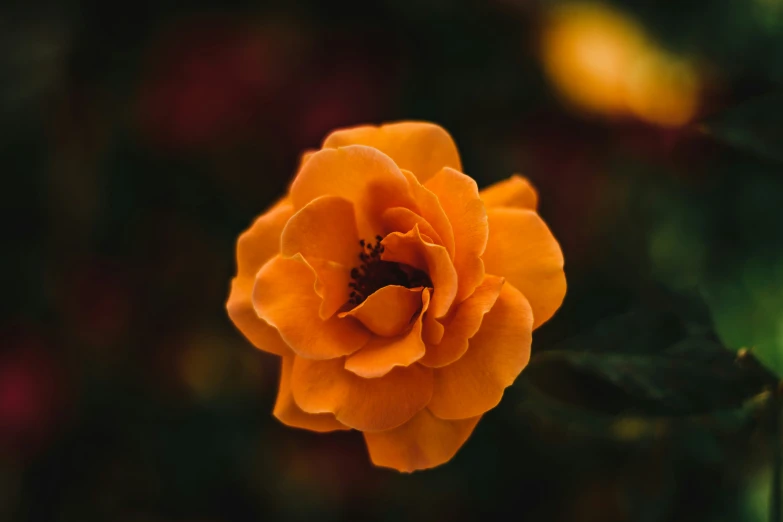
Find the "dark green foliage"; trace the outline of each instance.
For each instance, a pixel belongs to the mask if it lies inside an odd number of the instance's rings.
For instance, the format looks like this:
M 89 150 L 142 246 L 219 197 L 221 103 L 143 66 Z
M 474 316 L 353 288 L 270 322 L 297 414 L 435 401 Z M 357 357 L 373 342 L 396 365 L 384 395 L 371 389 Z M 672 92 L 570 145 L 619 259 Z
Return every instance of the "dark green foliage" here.
M 652 306 L 638 307 L 626 313 L 603 320 L 591 331 L 573 336 L 547 350 L 536 353 L 523 377 L 557 396 L 557 382 L 569 381 L 583 386 L 570 392 L 579 397 L 594 397 L 594 387 L 604 390 L 609 402 L 596 404 L 600 408 L 609 405 L 616 410 L 611 413 L 626 413 L 640 415 L 704 415 L 714 411 L 737 408 L 753 397 L 776 386 L 777 378 L 745 350 L 737 353 L 722 345 L 704 316 L 704 303 L 696 303 L 694 320 L 677 311 L 671 300 Z
M 702 128 L 708 134 L 737 148 L 783 164 L 783 93 L 777 93 L 750 99 L 736 106 L 729 108 L 706 120 Z

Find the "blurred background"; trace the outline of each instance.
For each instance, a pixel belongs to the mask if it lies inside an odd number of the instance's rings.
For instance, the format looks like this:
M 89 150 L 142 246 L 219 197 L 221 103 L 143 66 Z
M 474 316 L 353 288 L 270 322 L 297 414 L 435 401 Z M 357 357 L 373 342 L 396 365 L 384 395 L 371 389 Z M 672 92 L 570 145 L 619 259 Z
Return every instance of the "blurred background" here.
M 558 316 L 535 333 L 534 352 L 546 350 L 635 302 L 652 287 L 702 293 L 721 341 L 732 352 L 745 347 L 771 370 L 783 374 L 783 171 L 777 159 L 722 143 L 702 122 L 736 105 L 780 90 L 783 83 L 783 0 L 630 0 L 596 3 L 533 0 L 325 2 L 79 2 L 4 6 L 0 20 L 0 102 L 3 307 L 0 326 L 0 521 L 237 522 L 264 520 L 469 520 L 503 513 L 525 521 L 768 521 L 772 449 L 754 424 L 659 418 L 649 422 L 609 416 L 601 429 L 581 430 L 575 417 L 562 422 L 508 392 L 500 407 L 488 413 L 453 461 L 435 470 L 405 475 L 371 466 L 360 433 L 315 434 L 285 427 L 272 417 L 279 359 L 252 348 L 224 313 L 238 234 L 287 188 L 303 149 L 314 148 L 335 127 L 408 119 L 435 121 L 449 130 L 461 150 L 465 171 L 483 186 L 521 172 L 540 190 L 540 211 L 564 249 L 570 291 Z M 778 131 L 783 113 L 769 116 Z

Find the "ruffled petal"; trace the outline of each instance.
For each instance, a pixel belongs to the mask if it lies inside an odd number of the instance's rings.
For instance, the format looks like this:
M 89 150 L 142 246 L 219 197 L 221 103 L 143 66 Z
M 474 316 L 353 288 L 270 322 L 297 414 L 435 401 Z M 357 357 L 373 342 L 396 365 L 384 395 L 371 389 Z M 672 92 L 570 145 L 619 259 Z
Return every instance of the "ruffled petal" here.
M 426 272 L 433 284 L 434 290 L 430 311 L 435 317 L 442 317 L 447 313 L 456 295 L 458 284 L 457 272 L 444 247 L 426 241 L 420 233 L 417 225 L 407 234 L 393 233 L 387 236 L 382 242 L 384 249 L 382 260 L 403 263 Z
M 401 171 L 408 180 L 411 193 L 419 213 L 426 222 L 431 225 L 441 240 L 440 244 L 444 246 L 452 258 L 454 257 L 455 247 L 454 231 L 448 217 L 443 209 L 437 196 L 423 185 L 411 172 L 405 170 Z
M 332 148 L 355 144 L 366 145 L 378 149 L 391 157 L 400 168 L 412 171 L 423 183 L 443 167 L 450 167 L 461 170 L 461 164 L 456 145 L 450 135 L 442 127 L 426 122 L 398 122 L 377 126 L 362 126 L 334 131 L 325 140 L 322 146 Z
M 504 207 L 536 210 L 538 202 L 538 195 L 535 189 L 527 179 L 519 175 L 514 174 L 509 178 L 489 186 L 480 191 L 480 196 L 485 205 L 486 209 Z
M 422 289 L 420 300 L 420 314 L 407 333 L 392 338 L 386 337 L 374 337 L 363 348 L 346 359 L 345 368 L 361 377 L 368 378 L 377 378 L 386 375 L 395 367 L 401 366 L 407 367 L 419 360 L 425 353 L 425 347 L 422 337 L 422 318 L 427 311 L 430 300 L 430 289 Z
M 386 208 L 398 206 L 410 208 L 414 205 L 407 180 L 395 163 L 386 155 L 376 149 L 361 145 L 352 145 L 338 149 L 323 149 L 312 155 L 302 167 L 291 186 L 290 197 L 295 209 L 300 209 L 318 197 L 329 195 L 343 198 L 351 202 L 354 206 L 360 237 L 367 239 L 375 236 L 381 228 L 380 217 Z
M 322 319 L 327 320 L 340 310 L 344 308 L 350 297 L 350 289 L 348 285 L 351 281 L 350 269 L 342 265 L 333 262 L 315 258 L 312 258 L 307 261 L 316 274 L 315 292 L 322 300 L 319 309 L 319 315 Z
M 321 300 L 315 290 L 316 274 L 314 270 L 300 255 L 291 258 L 276 257 L 267 262 L 258 273 L 252 296 L 255 310 L 257 315 L 279 330 L 281 336 L 294 352 L 304 357 L 316 359 L 328 359 L 351 354 L 366 344 L 372 334 L 353 318 L 341 318 L 334 316 L 324 321 L 319 315 Z
M 254 280 L 257 272 L 266 262 L 280 252 L 280 238 L 287 221 L 294 215 L 294 209 L 289 199 L 285 198 L 276 204 L 254 221 L 250 228 L 241 234 L 237 242 L 237 278 Z
M 529 360 L 532 337 L 533 314 L 529 304 L 521 292 L 506 282 L 503 286 L 494 307 L 485 315 L 478 333 L 470 340 L 467 352 L 455 362 L 447 366 L 434 370 L 434 392 L 428 407 L 438 417 L 444 419 L 464 419 L 481 414 L 493 408 L 500 402 L 505 388 L 512 384 Z
M 456 301 L 460 302 L 472 293 L 484 278 L 485 268 L 481 258 L 487 243 L 488 233 L 487 217 L 483 202 L 481 201 L 475 181 L 462 173 L 450 168 L 444 168 L 424 185 L 437 196 L 452 225 L 455 241 L 454 265 L 459 275 L 459 288 L 456 295 Z
M 394 469 L 404 472 L 410 472 L 435 467 L 449 461 L 470 436 L 481 417 L 477 416 L 472 418 L 457 420 L 444 420 L 436 417 L 428 409 L 424 409 L 402 426 L 382 432 L 365 433 L 364 435 L 371 459 L 375 465 Z
M 434 314 L 427 314 L 424 319 L 422 335 L 425 345 L 434 345 L 440 343 L 443 338 L 445 332 L 445 328 L 439 320 L 435 318 Z
M 231 291 L 227 305 L 228 314 L 234 324 L 254 346 L 266 352 L 278 355 L 291 354 L 290 348 L 281 337 L 278 330 L 259 318 L 253 306 L 251 299 L 253 283 L 237 278 L 231 282 Z
M 295 403 L 291 390 L 291 375 L 293 367 L 294 355 L 287 355 L 282 358 L 282 365 L 279 389 L 273 412 L 274 416 L 283 423 L 289 426 L 319 432 L 325 432 L 350 429 L 337 421 L 333 415 L 328 413 L 312 414 L 305 412 Z
M 382 216 L 383 230 L 383 236 L 396 232 L 406 233 L 413 229 L 417 224 L 422 234 L 429 237 L 437 244 L 444 245 L 439 235 L 435 230 L 423 217 L 409 209 L 402 207 L 393 207 L 385 211 Z
M 349 298 L 350 269 L 356 262 L 359 243 L 353 205 L 349 200 L 333 196 L 321 196 L 307 204 L 289 219 L 281 235 L 281 253 L 285 256 L 302 255 L 314 269 L 318 277 L 315 289 L 322 300 L 318 313 L 322 319 L 327 319 L 343 307 Z
M 484 317 L 495 305 L 504 283 L 503 278 L 487 275 L 481 285 L 476 288 L 475 292 L 459 305 L 455 312 L 446 325 L 444 336 L 438 345 L 427 345 L 426 355 L 419 361 L 426 366 L 437 368 L 451 364 L 464 355 L 468 349 L 470 339 L 479 331 Z
M 331 261 L 350 268 L 356 264 L 359 247 L 359 240 L 353 204 L 344 198 L 333 196 L 321 196 L 311 201 L 292 216 L 283 229 L 280 241 L 282 255 L 290 257 L 298 253 L 307 259 L 316 258 Z
M 301 154 L 297 171 L 298 172 L 310 158 L 311 157 L 318 151 L 314 149 L 309 149 L 307 150 L 306 150 Z
M 343 359 L 317 361 L 296 356 L 292 376 L 292 390 L 296 403 L 305 411 L 312 413 L 333 413 L 338 421 L 347 426 L 362 431 L 379 431 L 391 429 L 403 424 L 426 406 L 432 395 L 432 370 L 416 364 L 406 367 L 397 367 L 381 378 L 366 379 L 346 370 Z
M 523 293 L 530 303 L 534 314 L 534 328 L 539 326 L 551 317 L 560 306 L 566 293 L 566 281 L 563 268 L 564 260 L 560 247 L 553 235 L 537 213 L 530 210 L 501 208 L 489 210 L 488 215 L 490 230 L 490 237 L 483 257 L 486 269 L 490 273 L 505 277 L 507 281 Z
M 379 336 L 390 337 L 398 335 L 409 329 L 416 315 L 422 308 L 422 296 L 423 288 L 416 288 L 412 289 L 395 285 L 389 285 L 374 292 L 361 303 L 350 311 L 341 313 L 340 317 L 351 316 L 363 323 L 370 331 Z
M 291 352 L 276 330 L 258 317 L 253 307 L 251 296 L 256 274 L 267 261 L 278 254 L 280 249 L 280 236 L 285 225 L 294 212 L 293 205 L 285 198 L 257 218 L 250 228 L 240 235 L 237 244 L 237 277 L 232 281 L 230 294 L 226 306 L 228 314 L 234 324 L 253 345 L 262 350 L 279 355 Z

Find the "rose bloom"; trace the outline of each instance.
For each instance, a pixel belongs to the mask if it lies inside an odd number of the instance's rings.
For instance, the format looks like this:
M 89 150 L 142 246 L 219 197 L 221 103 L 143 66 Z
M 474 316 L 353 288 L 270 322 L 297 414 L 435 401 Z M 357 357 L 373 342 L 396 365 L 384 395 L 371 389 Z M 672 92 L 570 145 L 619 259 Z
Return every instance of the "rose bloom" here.
M 448 461 L 465 442 L 483 414 L 499 404 L 505 388 L 512 384 L 529 360 L 533 330 L 549 319 L 562 303 L 566 290 L 562 250 L 536 211 L 537 195 L 527 180 L 517 175 L 479 192 L 473 179 L 462 173 L 459 155 L 450 134 L 436 124 L 403 121 L 378 127 L 365 126 L 335 131 L 326 138 L 320 151 L 306 153 L 286 196 L 263 214 L 237 240 L 237 274 L 226 307 L 233 322 L 256 347 L 282 357 L 282 372 L 274 416 L 287 425 L 320 432 L 354 429 L 362 432 L 374 464 L 406 471 L 430 468 Z

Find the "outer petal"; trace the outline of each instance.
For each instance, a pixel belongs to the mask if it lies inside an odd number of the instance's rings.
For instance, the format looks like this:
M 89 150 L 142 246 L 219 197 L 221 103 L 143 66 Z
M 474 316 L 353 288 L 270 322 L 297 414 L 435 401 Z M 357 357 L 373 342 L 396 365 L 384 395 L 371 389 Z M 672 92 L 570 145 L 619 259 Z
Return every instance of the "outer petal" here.
M 288 200 L 282 200 L 257 219 L 239 238 L 237 244 L 237 276 L 232 282 L 230 294 L 226 305 L 229 317 L 250 342 L 258 348 L 268 352 L 280 355 L 291 352 L 280 337 L 277 330 L 258 317 L 252 305 L 251 294 L 257 272 L 269 259 L 277 255 L 280 249 L 280 235 L 287 221 L 294 213 L 293 207 Z
M 423 289 L 421 296 L 421 310 L 415 322 L 408 332 L 395 338 L 381 337 L 376 337 L 370 340 L 363 348 L 346 359 L 345 368 L 361 377 L 368 378 L 377 378 L 386 375 L 395 367 L 400 366 L 407 367 L 419 360 L 425 353 L 425 345 L 422 339 L 422 319 L 429 306 L 430 289 Z
M 363 126 L 338 130 L 329 135 L 323 143 L 324 147 L 334 148 L 355 144 L 367 145 L 379 149 L 393 159 L 399 167 L 414 172 L 423 183 L 443 167 L 450 167 L 461 170 L 461 163 L 455 143 L 449 134 L 441 127 L 431 123 L 421 122 L 398 122 L 379 126 Z
M 235 325 L 250 342 L 258 348 L 269 353 L 280 355 L 291 354 L 290 348 L 281 337 L 278 330 L 259 318 L 253 307 L 251 295 L 253 284 L 236 278 L 232 282 L 230 296 L 227 305 L 228 314 Z
M 449 218 L 454 232 L 455 244 L 454 265 L 459 275 L 459 287 L 455 301 L 460 302 L 472 293 L 484 278 L 484 264 L 481 258 L 487 244 L 488 228 L 486 212 L 479 196 L 475 180 L 453 169 L 444 168 L 424 185 L 436 194 L 446 214 Z
M 516 174 L 507 179 L 496 183 L 487 187 L 480 192 L 480 196 L 487 209 L 505 207 L 536 210 L 538 202 L 538 195 L 535 189 L 527 179 Z
M 273 413 L 275 417 L 288 426 L 322 432 L 351 429 L 338 422 L 332 414 L 325 413 L 321 414 L 311 414 L 303 411 L 296 405 L 291 392 L 291 375 L 293 368 L 294 355 L 287 355 L 282 358 L 282 365 L 279 389 Z
M 299 209 L 320 196 L 329 195 L 343 198 L 353 203 L 356 211 L 359 233 L 366 239 L 373 237 L 381 228 L 378 221 L 384 209 L 396 206 L 411 207 L 414 203 L 411 197 L 407 180 L 395 163 L 386 155 L 376 149 L 360 145 L 352 145 L 338 149 L 324 149 L 312 155 L 302 167 L 292 184 L 290 191 L 291 199 L 295 209 Z
M 340 317 L 350 316 L 357 319 L 376 335 L 387 337 L 399 335 L 410 327 L 412 321 L 422 308 L 422 296 L 423 288 L 412 289 L 395 285 L 391 285 L 379 289 L 368 297 L 351 311 L 341 313 Z M 428 294 L 427 301 L 429 301 L 429 291 Z
M 310 158 L 313 155 L 318 151 L 313 149 L 308 149 L 303 152 L 300 157 L 299 164 L 297 171 L 298 172 Z
M 344 369 L 344 359 L 317 361 L 296 356 L 292 376 L 292 390 L 296 403 L 305 411 L 312 413 L 333 413 L 340 423 L 362 431 L 380 431 L 394 428 L 406 422 L 427 405 L 432 395 L 432 370 L 416 364 L 406 367 L 397 367 L 383 377 L 372 379 L 364 379 Z
M 292 256 L 300 252 L 306 259 L 317 258 L 335 262 L 349 268 L 357 264 L 357 257 L 360 250 L 358 244 L 359 240 L 353 204 L 344 198 L 333 196 L 321 196 L 311 201 L 292 216 L 283 229 L 280 241 L 281 253 L 285 256 Z
M 457 273 L 444 247 L 426 241 L 421 235 L 417 225 L 408 234 L 392 233 L 381 242 L 385 249 L 382 255 L 383 260 L 403 263 L 427 272 L 433 284 L 435 292 L 432 301 L 430 313 L 437 317 L 442 317 L 447 313 L 453 301 L 457 291 L 458 283 Z
M 408 472 L 435 467 L 449 461 L 466 441 L 473 431 L 481 416 L 458 420 L 445 420 L 435 417 L 428 409 L 424 409 L 402 426 L 391 430 L 364 434 L 371 459 L 375 465 L 392 468 L 399 471 Z
M 468 349 L 469 341 L 480 329 L 484 315 L 488 313 L 495 304 L 504 284 L 503 278 L 488 275 L 471 296 L 461 303 L 451 319 L 446 326 L 443 338 L 439 344 L 432 346 L 428 345 L 426 355 L 420 360 L 421 364 L 432 367 L 441 367 L 451 364 L 463 356 Z
M 506 282 L 495 305 L 485 317 L 478 333 L 470 340 L 468 351 L 454 363 L 434 371 L 435 383 L 432 399 L 428 407 L 438 417 L 444 419 L 463 419 L 479 415 L 494 407 L 500 402 L 505 388 L 512 384 L 529 360 L 532 337 L 533 315 L 529 304 L 521 292 Z
M 294 352 L 305 357 L 316 359 L 328 359 L 342 356 L 352 353 L 362 347 L 370 339 L 370 333 L 357 321 L 352 318 L 339 318 L 335 316 L 325 321 L 319 315 L 319 308 L 321 300 L 315 290 L 316 275 L 313 269 L 300 255 L 291 258 L 276 257 L 266 263 L 258 273 L 253 292 L 253 302 L 257 315 L 277 328 L 281 336 Z
M 534 211 L 529 210 L 501 208 L 489 210 L 488 215 L 490 230 L 490 237 L 483 258 L 488 272 L 505 277 L 507 281 L 522 292 L 530 303 L 534 314 L 534 328 L 539 326 L 551 317 L 560 306 L 566 293 L 566 281 L 563 269 L 564 259 L 559 245 L 546 225 Z

